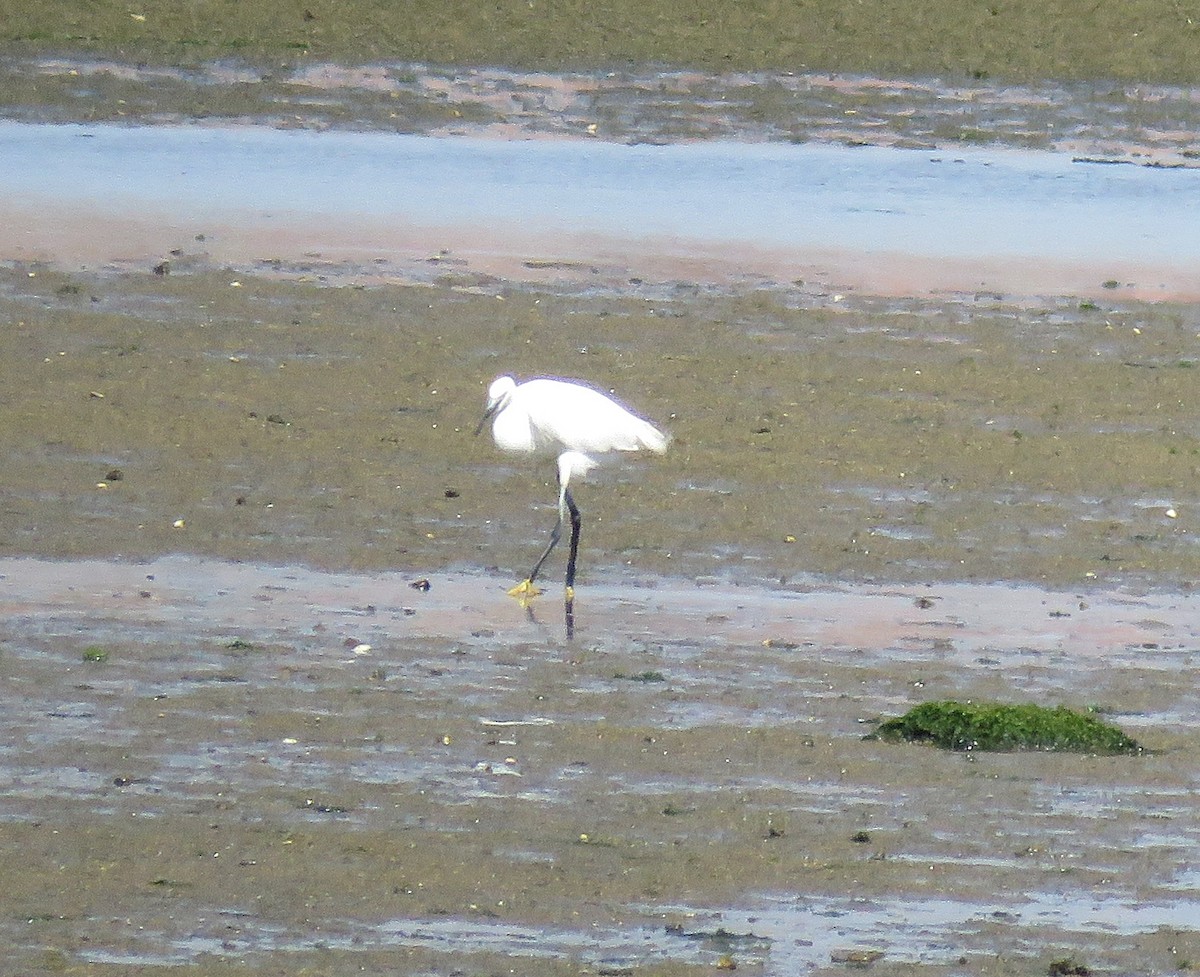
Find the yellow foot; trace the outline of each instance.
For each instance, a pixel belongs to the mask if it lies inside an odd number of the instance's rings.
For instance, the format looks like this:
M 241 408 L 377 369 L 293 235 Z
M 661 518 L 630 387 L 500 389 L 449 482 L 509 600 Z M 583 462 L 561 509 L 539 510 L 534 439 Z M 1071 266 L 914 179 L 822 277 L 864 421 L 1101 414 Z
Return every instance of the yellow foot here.
M 516 585 L 507 591 L 508 595 L 517 599 L 524 606 L 535 597 L 543 592 L 529 578 Z
M 565 590 L 565 599 L 569 602 L 573 602 L 575 595 L 574 588 L 571 586 L 567 586 Z

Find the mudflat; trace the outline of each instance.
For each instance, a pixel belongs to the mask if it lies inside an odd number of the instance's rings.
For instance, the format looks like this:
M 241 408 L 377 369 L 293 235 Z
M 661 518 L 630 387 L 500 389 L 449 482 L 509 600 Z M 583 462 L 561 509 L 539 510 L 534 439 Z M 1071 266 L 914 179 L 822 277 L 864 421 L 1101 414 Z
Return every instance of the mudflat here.
M 12 973 L 147 974 L 200 966 L 204 973 L 797 973 L 1179 973 L 1200 960 L 1197 895 L 1196 491 L 1198 306 L 1180 291 L 1147 303 L 1127 275 L 1067 291 L 959 291 L 912 267 L 886 287 L 852 287 L 873 258 L 851 255 L 835 275 L 745 282 L 691 266 L 642 265 L 600 278 L 544 244 L 497 267 L 433 248 L 405 269 L 321 251 L 322 228 L 301 228 L 286 249 L 223 252 L 217 230 L 96 240 L 61 213 L 61 251 L 19 255 L 19 227 L 10 222 L 1 281 L 0 586 L 2 938 Z M 526 572 L 553 517 L 552 467 L 502 455 L 474 431 L 487 381 L 500 372 L 579 376 L 611 389 L 674 435 L 669 454 L 607 469 L 576 493 L 586 518 L 571 640 L 551 567 L 546 594 L 524 609 L 503 592 Z M 9 117 L 280 120 L 279 86 L 258 64 L 207 88 L 173 62 L 182 35 L 137 49 L 159 60 L 116 71 L 129 31 L 163 29 L 153 11 L 112 10 L 90 22 L 84 60 L 56 63 L 81 28 L 24 21 L 8 51 L 40 81 Z M 938 144 L 939 85 L 880 84 L 773 86 L 748 76 L 728 131 L 663 93 L 611 117 L 613 138 L 721 131 L 774 139 L 812 91 L 838 91 L 813 116 L 882 144 Z M 1061 703 L 1102 714 L 1150 748 L 1139 757 L 954 753 L 863 741 L 879 719 L 936 698 Z M 471 99 L 440 105 L 425 82 L 401 121 L 386 121 L 399 71 L 373 75 L 350 58 L 353 81 L 326 103 L 282 102 L 301 124 L 504 131 L 494 100 L 505 73 L 469 70 Z M 1038 108 L 1123 162 L 1191 162 L 1186 91 L 1165 88 L 1166 116 L 1146 116 L 1147 99 L 1118 84 L 1124 128 L 1089 120 L 1086 98 Z M 536 112 L 525 98 L 516 131 L 579 135 L 598 117 L 568 98 Z M 227 52 L 235 34 L 274 54 L 281 35 L 248 20 L 220 40 L 207 23 L 196 62 Z M 1107 77 L 1177 78 L 1154 61 L 1116 62 Z M 1016 110 L 980 138 L 1020 141 Z M 315 33 L 337 18 L 315 5 L 299 23 Z M 523 78 L 521 92 L 577 89 Z M 1192 35 L 1175 23 L 1166 52 Z M 1102 77 L 1081 63 L 1060 77 Z

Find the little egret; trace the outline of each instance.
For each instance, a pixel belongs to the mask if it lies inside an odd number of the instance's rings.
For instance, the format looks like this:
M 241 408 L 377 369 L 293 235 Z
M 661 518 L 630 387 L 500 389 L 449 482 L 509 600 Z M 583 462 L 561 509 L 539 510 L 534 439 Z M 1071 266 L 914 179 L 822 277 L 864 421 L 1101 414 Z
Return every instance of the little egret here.
M 490 385 L 485 412 L 476 430 L 477 436 L 489 419 L 493 419 L 493 438 L 501 450 L 529 454 L 557 454 L 559 494 L 558 516 L 547 545 L 526 579 L 508 592 L 512 596 L 524 599 L 540 593 L 533 583 L 542 566 L 558 542 L 564 520 L 570 515 L 571 534 L 566 576 L 566 594 L 569 603 L 572 599 L 580 528 L 580 513 L 568 489 L 571 477 L 581 477 L 601 463 L 596 456 L 647 449 L 659 455 L 666 451 L 669 439 L 655 427 L 599 391 L 576 381 L 546 378 L 533 379 L 519 384 L 510 376 L 500 376 Z

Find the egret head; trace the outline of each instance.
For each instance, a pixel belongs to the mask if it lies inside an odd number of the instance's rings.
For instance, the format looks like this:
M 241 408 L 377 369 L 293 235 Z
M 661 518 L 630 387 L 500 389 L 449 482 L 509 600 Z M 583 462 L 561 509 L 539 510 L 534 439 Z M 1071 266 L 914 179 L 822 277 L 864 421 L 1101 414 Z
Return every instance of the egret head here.
M 502 376 L 495 379 L 489 387 L 485 411 L 475 431 L 476 437 L 481 432 L 486 422 L 506 406 L 510 400 L 516 388 L 516 381 L 510 376 Z

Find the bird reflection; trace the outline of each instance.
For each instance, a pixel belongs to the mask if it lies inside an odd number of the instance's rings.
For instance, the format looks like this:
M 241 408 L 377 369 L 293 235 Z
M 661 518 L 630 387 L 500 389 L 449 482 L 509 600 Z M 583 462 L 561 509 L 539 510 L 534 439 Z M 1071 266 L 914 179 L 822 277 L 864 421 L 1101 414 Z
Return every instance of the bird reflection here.
M 567 594 L 564 599 L 564 619 L 565 639 L 569 642 L 574 640 L 575 634 L 575 604 L 573 594 Z M 541 623 L 537 618 L 533 601 L 525 600 L 522 604 L 528 622 L 541 628 Z

